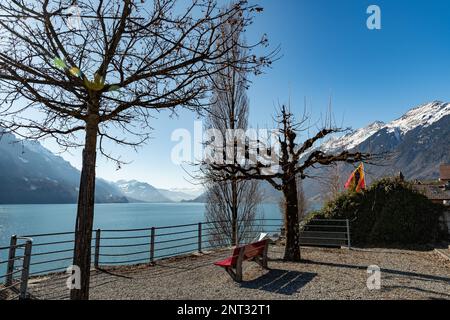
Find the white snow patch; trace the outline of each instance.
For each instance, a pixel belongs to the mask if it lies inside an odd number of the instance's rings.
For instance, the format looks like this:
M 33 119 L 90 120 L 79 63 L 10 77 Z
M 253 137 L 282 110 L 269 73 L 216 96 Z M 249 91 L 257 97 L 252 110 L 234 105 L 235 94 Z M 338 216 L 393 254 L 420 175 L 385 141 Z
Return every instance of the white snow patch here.
M 444 117 L 450 115 L 450 103 L 445 103 L 436 101 L 419 106 L 410 110 L 400 118 L 387 124 L 377 121 L 364 128 L 359 129 L 340 137 L 332 137 L 321 145 L 320 149 L 326 152 L 328 152 L 339 149 L 344 149 L 348 150 L 357 146 L 381 130 L 386 129 L 389 133 L 393 133 L 397 140 L 401 140 L 403 135 L 412 130 L 420 126 L 427 127 L 438 121 Z M 376 135 L 379 136 L 380 132 Z
M 18 156 L 19 160 L 23 162 L 24 163 L 29 163 L 29 161 L 25 159 L 20 156 Z
M 376 121 L 368 126 L 354 131 L 345 135 L 341 137 L 334 137 L 322 144 L 321 149 L 327 151 L 338 149 L 351 149 L 357 146 L 366 140 L 377 132 L 386 125 L 384 122 Z
M 415 108 L 409 111 L 399 119 L 393 121 L 386 125 L 388 132 L 393 132 L 397 129 L 403 134 L 419 126 L 427 127 L 443 118 L 445 116 L 450 114 L 450 103 L 444 103 L 437 101 L 428 103 Z

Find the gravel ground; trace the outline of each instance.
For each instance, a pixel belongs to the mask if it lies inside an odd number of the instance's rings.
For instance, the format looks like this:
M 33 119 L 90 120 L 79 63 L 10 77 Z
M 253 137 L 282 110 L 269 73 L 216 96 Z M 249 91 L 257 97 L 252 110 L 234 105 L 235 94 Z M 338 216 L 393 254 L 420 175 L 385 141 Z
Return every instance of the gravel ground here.
M 439 248 L 434 250 L 440 251 L 439 252 L 442 257 L 443 255 L 443 258 L 448 260 L 449 262 L 450 260 L 450 249 L 446 248 Z
M 91 283 L 91 299 L 232 299 L 242 300 L 247 299 L 424 299 L 450 299 L 450 262 L 433 251 L 414 251 L 391 249 L 340 249 L 302 248 L 303 263 L 290 263 L 281 260 L 283 248 L 272 246 L 269 255 L 269 271 L 261 269 L 256 263 L 248 262 L 244 264 L 244 283 L 235 283 L 223 269 L 216 267 L 212 263 L 230 254 L 229 250 L 160 261 L 154 267 L 145 265 L 110 269 L 102 271 L 93 271 Z M 68 291 L 65 287 L 66 278 L 59 275 L 53 275 L 46 277 L 33 279 L 29 287 L 34 299 L 64 299 L 68 297 Z M 368 290 L 366 284 L 368 276 L 367 269 L 368 265 L 378 265 L 381 269 L 381 290 Z

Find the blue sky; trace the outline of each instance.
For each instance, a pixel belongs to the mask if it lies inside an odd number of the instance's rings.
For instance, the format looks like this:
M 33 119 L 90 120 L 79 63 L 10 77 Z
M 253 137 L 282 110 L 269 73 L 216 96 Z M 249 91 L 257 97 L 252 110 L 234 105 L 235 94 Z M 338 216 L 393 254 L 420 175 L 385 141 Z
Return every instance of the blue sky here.
M 388 122 L 397 118 L 414 106 L 434 100 L 450 101 L 450 1 L 378 0 L 367 1 L 359 0 L 263 0 L 258 2 L 266 9 L 256 19 L 246 36 L 250 43 L 266 32 L 273 47 L 280 44 L 283 57 L 262 75 L 254 79 L 248 94 L 250 99 L 250 124 L 254 127 L 272 127 L 272 115 L 278 103 L 285 103 L 290 99 L 294 111 L 300 113 L 303 109 L 305 97 L 313 120 L 318 120 L 321 114 L 325 113 L 331 96 L 333 114 L 339 125 L 359 128 L 377 120 Z M 133 162 L 118 171 L 113 163 L 99 158 L 97 175 L 110 180 L 127 179 L 137 179 L 163 188 L 186 187 L 195 187 L 188 182 L 189 177 L 182 168 L 171 162 L 171 151 L 177 142 L 171 142 L 171 133 L 178 128 L 185 128 L 193 132 L 196 115 L 190 112 L 180 110 L 177 118 L 170 118 L 168 113 L 160 113 L 152 124 L 155 129 L 152 140 L 136 153 L 131 150 L 112 150 L 123 154 L 123 159 Z M 382 30 L 369 30 L 366 26 L 367 15 L 366 10 L 370 4 L 377 4 L 381 9 Z M 81 164 L 80 149 L 63 156 L 79 169 Z M 44 145 L 56 152 L 57 147 L 50 141 L 45 141 Z

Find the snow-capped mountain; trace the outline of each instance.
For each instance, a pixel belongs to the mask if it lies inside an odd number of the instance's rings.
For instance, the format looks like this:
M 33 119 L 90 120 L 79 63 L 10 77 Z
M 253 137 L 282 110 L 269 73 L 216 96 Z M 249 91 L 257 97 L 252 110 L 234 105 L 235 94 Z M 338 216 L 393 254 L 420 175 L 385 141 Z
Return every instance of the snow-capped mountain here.
M 450 103 L 445 103 L 438 101 L 433 101 L 435 102 L 428 103 L 412 109 L 400 118 L 391 122 L 385 126 L 390 133 L 398 131 L 403 135 L 419 126 L 426 127 L 430 126 L 440 120 L 444 117 L 450 115 Z
M 27 204 L 50 203 L 76 203 L 78 196 L 80 171 L 75 168 L 61 157 L 54 154 L 39 143 L 35 141 L 20 140 L 11 134 L 0 132 L 0 204 Z M 106 181 L 101 179 L 97 179 L 96 186 L 96 194 L 95 198 L 97 203 L 116 202 L 127 202 L 127 200 L 120 190 Z
M 330 139 L 321 145 L 321 149 L 327 151 L 331 151 L 339 149 L 352 149 L 354 148 L 384 127 L 386 124 L 380 121 L 377 121 L 365 127 L 352 132 L 348 133 L 341 137 L 334 137 Z
M 434 101 L 411 109 L 399 118 L 388 123 L 376 121 L 363 128 L 357 129 L 340 136 L 334 136 L 316 147 L 327 153 L 335 153 L 345 150 L 360 151 L 375 154 L 383 154 L 387 156 L 376 166 L 366 164 L 366 173 L 368 182 L 383 176 L 396 175 L 401 171 L 407 179 L 417 179 L 428 180 L 437 178 L 440 163 L 450 163 L 450 103 Z M 306 179 L 304 183 L 306 194 L 308 198 L 320 199 L 324 189 L 317 180 Z M 340 169 L 341 183 L 344 184 L 353 167 L 349 165 L 342 165 Z M 326 169 L 316 169 L 314 175 L 319 176 L 327 176 Z
M 190 189 L 159 189 L 145 182 L 134 180 L 129 181 L 125 180 L 118 180 L 115 184 L 129 200 L 131 202 L 135 201 L 144 202 L 154 203 L 159 202 L 159 203 L 170 202 L 178 202 L 191 200 L 202 194 L 202 190 Z
M 27 204 L 50 203 L 76 203 L 78 197 L 80 172 L 69 163 L 61 157 L 54 154 L 36 141 L 18 139 L 12 134 L 6 133 L 0 130 L 0 204 Z M 130 181 L 120 181 L 114 183 L 98 178 L 96 184 L 96 203 L 121 202 L 179 202 L 183 200 L 192 200 L 203 192 L 200 190 L 168 190 L 158 189 L 146 183 L 134 180 Z
M 425 128 L 431 126 L 439 121 L 443 118 L 450 115 L 450 103 L 446 103 L 438 101 L 435 101 L 430 103 L 424 104 L 410 110 L 398 119 L 386 124 L 380 121 L 377 121 L 363 128 L 358 129 L 341 137 L 333 137 L 321 145 L 321 149 L 325 151 L 332 151 L 340 149 L 352 150 L 362 143 L 376 134 L 382 134 L 379 132 L 384 130 L 389 134 L 393 134 L 399 141 L 409 132 L 419 127 Z
M 438 178 L 440 163 L 450 163 L 450 103 L 435 101 L 414 108 L 407 112 L 400 118 L 386 124 L 378 121 L 367 126 L 339 137 L 333 137 L 318 147 L 328 153 L 334 153 L 344 150 L 360 151 L 375 154 L 385 154 L 385 158 L 379 161 L 379 165 L 366 165 L 366 174 L 368 182 L 380 177 L 390 175 L 396 175 L 401 171 L 406 179 L 432 180 Z M 304 184 L 307 197 L 312 198 L 318 198 L 324 192 L 317 181 L 307 179 Z M 351 165 L 342 166 L 341 179 L 343 184 L 353 168 Z M 324 172 L 320 169 L 314 173 L 320 176 Z
M 122 192 L 131 202 L 135 201 L 152 203 L 159 202 L 172 202 L 169 198 L 163 195 L 158 189 L 147 183 L 134 180 L 129 181 L 125 180 L 118 180 L 115 184 Z
M 158 189 L 159 192 L 163 195 L 168 198 L 172 201 L 177 202 L 192 200 L 196 198 L 202 194 L 202 190 L 190 189 L 183 188 L 177 189 L 179 188 L 175 188 L 173 189 Z
M 183 194 L 185 197 L 188 196 L 188 198 L 184 198 L 185 200 L 189 198 L 195 198 L 199 196 L 204 193 L 204 189 L 205 188 L 199 187 L 191 188 L 169 188 L 168 191 L 170 192 Z M 164 189 L 159 189 L 160 191 Z
M 363 128 L 355 130 L 340 137 L 333 137 L 318 147 L 327 152 L 337 152 L 341 150 L 356 150 L 372 153 L 386 153 L 390 156 L 383 161 L 383 166 L 366 166 L 368 181 L 382 176 L 397 174 L 400 170 L 407 179 L 434 179 L 438 177 L 438 168 L 441 163 L 450 163 L 450 103 L 435 101 L 412 109 L 398 119 L 388 123 L 377 121 Z M 61 157 L 54 154 L 37 142 L 17 139 L 14 135 L 2 132 L 0 128 L 0 204 L 13 203 L 75 203 L 77 199 L 80 172 Z M 133 201 L 152 202 L 204 201 L 204 194 L 200 195 L 202 190 L 157 189 L 149 184 L 134 180 L 112 183 L 97 178 L 96 191 L 96 202 L 129 202 Z M 323 193 L 317 181 L 306 179 L 303 184 L 307 197 L 316 198 Z M 272 200 L 280 195 L 272 188 L 267 188 Z M 352 168 L 344 166 L 342 176 L 345 180 Z

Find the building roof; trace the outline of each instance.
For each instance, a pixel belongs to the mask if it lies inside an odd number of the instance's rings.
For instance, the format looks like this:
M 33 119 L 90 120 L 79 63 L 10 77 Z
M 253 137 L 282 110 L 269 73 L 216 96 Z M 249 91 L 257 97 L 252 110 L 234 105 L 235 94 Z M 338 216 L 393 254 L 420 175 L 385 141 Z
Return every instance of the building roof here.
M 423 184 L 416 184 L 415 187 L 426 196 L 431 200 L 450 200 L 450 190 L 446 190 L 441 186 L 437 185 Z
M 440 180 L 450 180 L 450 164 L 441 164 L 440 167 Z

